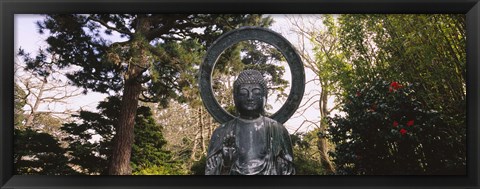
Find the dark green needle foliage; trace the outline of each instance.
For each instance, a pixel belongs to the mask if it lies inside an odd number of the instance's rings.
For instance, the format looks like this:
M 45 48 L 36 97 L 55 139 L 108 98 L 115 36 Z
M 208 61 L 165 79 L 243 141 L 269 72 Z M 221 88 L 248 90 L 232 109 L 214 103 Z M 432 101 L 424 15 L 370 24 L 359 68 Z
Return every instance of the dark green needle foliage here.
M 28 128 L 23 130 L 15 129 L 14 134 L 15 135 L 14 142 L 14 147 L 15 151 L 14 158 L 14 174 L 23 175 L 72 175 L 79 174 L 67 165 L 68 159 L 65 155 L 66 151 L 54 137 L 47 133 L 42 133 L 38 131 Z
M 97 107 L 98 113 L 86 111 L 82 111 L 77 116 L 80 121 L 66 124 L 61 129 L 71 135 L 66 139 L 70 145 L 67 149 L 72 158 L 70 163 L 80 166 L 82 171 L 86 174 L 108 174 L 108 162 L 112 152 L 112 143 L 115 132 L 115 124 L 118 120 L 119 108 L 121 101 L 118 97 L 108 97 L 106 101 L 101 101 Z M 150 167 L 159 167 L 165 169 L 163 174 L 175 174 L 175 164 L 171 159 L 168 151 L 162 149 L 166 142 L 163 137 L 161 126 L 155 123 L 150 108 L 142 106 L 138 108 L 135 120 L 135 135 L 131 161 L 134 174 Z

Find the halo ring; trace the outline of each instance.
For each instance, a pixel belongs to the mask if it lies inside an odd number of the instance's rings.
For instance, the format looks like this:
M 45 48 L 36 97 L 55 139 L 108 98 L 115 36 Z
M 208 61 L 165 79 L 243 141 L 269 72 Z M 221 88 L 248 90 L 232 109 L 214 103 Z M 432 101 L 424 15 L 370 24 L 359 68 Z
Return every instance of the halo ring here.
M 200 93 L 203 103 L 208 111 L 216 121 L 223 123 L 227 122 L 235 118 L 235 117 L 222 108 L 214 96 L 212 86 L 212 76 L 215 65 L 218 59 L 225 49 L 233 45 L 242 41 L 253 40 L 258 40 L 270 44 L 280 51 L 287 61 L 292 75 L 292 85 L 287 99 L 280 109 L 269 117 L 281 123 L 285 123 L 295 112 L 299 106 L 304 94 L 305 84 L 305 71 L 300 57 L 291 43 L 281 35 L 269 29 L 258 27 L 242 27 L 228 32 L 219 37 L 208 49 L 202 65 L 200 66 L 199 85 Z

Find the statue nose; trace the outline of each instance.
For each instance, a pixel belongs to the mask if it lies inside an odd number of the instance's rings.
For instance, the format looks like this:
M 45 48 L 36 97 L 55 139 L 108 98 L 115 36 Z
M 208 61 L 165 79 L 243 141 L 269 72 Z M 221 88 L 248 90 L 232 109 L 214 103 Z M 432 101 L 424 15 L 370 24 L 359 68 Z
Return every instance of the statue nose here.
M 253 99 L 253 93 L 249 93 L 248 95 L 248 99 Z

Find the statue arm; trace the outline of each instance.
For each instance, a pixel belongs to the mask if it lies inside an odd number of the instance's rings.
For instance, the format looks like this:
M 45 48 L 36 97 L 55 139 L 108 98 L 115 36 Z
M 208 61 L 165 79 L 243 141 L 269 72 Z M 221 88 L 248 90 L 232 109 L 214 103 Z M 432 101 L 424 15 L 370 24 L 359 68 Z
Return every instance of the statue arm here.
M 295 174 L 295 170 L 293 162 L 293 153 L 291 141 L 290 136 L 288 132 L 285 127 L 284 128 L 282 124 L 281 131 L 281 135 L 283 140 L 282 145 L 282 149 L 280 155 L 277 160 L 281 169 L 281 174 L 284 175 L 293 175 Z
M 235 138 L 232 132 L 228 132 L 227 125 L 223 125 L 216 129 L 212 135 L 211 141 L 210 141 L 205 170 L 205 175 L 219 175 L 228 173 L 233 160 L 236 156 Z

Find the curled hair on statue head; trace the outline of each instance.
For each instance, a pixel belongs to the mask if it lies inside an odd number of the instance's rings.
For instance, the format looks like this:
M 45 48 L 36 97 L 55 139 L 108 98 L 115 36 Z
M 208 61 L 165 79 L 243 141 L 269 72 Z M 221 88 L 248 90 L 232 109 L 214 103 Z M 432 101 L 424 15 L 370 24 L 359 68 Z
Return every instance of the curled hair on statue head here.
M 233 87 L 234 85 L 233 93 L 236 94 L 237 94 L 238 88 L 241 84 L 259 84 L 261 87 L 265 95 L 266 98 L 268 93 L 266 82 L 263 76 L 258 70 L 248 69 L 243 71 L 242 71 L 234 82 Z

